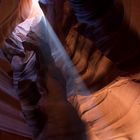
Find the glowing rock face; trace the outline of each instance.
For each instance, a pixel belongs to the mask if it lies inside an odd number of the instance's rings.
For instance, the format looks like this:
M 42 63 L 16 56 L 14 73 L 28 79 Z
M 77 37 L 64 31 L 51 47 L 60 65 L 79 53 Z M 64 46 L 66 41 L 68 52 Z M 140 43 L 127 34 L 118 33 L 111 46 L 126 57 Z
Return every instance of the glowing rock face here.
M 136 82 L 133 81 L 133 79 L 127 78 L 122 77 L 110 85 L 99 91 L 93 95 L 92 95 L 88 97 L 82 97 L 82 100 L 85 100 L 80 106 L 78 110 L 82 119 L 87 125 L 87 135 L 89 136 L 89 140 L 93 140 L 94 138 L 98 140 L 128 140 L 130 139 L 135 140 L 139 140 L 140 138 L 140 122 L 139 118 L 140 118 L 139 112 L 140 108 L 139 104 L 140 100 L 140 84 Z M 80 102 L 80 97 L 76 96 L 74 101 Z
M 0 1 L 0 49 L 3 45 L 3 41 L 10 35 L 12 31 L 16 26 L 18 24 L 24 21 L 29 15 L 31 9 L 32 3 L 32 1 L 30 0 L 22 0 L 16 1 L 18 0 L 12 1 L 7 0 L 4 0 Z

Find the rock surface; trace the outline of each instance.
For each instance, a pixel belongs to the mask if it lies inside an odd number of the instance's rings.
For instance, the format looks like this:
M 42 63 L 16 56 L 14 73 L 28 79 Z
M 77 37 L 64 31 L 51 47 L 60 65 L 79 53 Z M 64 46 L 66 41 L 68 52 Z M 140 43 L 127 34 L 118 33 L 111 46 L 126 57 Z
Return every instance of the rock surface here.
M 51 97 L 51 95 L 44 99 L 46 103 L 42 104 L 43 111 L 47 119 L 46 120 L 50 122 L 48 124 L 46 121 L 44 129 L 40 133 L 38 140 L 45 140 L 47 136 L 49 140 L 75 140 L 73 139 L 80 140 L 84 138 L 80 136 L 76 136 L 82 133 L 83 131 L 83 135 L 85 130 L 81 129 L 81 120 L 85 123 L 86 134 L 86 138 L 83 139 L 92 140 L 140 140 L 140 75 L 139 73 L 131 75 L 125 74 L 117 69 L 115 65 L 108 59 L 98 50 L 95 48 L 94 44 L 76 32 L 76 27 L 72 27 L 67 34 L 66 42 L 66 46 L 65 48 L 69 55 L 76 68 L 90 92 L 88 95 L 82 94 L 77 90 L 74 95 L 71 96 L 67 95 L 67 100 L 62 94 L 60 99 L 61 103 L 53 99 L 56 98 L 48 98 L 55 96 L 60 89 L 62 88 L 58 85 L 62 83 L 52 79 L 48 76 L 47 82 L 51 81 L 47 86 L 49 85 L 49 90 L 55 93 Z M 140 19 L 137 11 L 140 4 L 139 0 L 131 0 L 131 5 L 129 0 L 124 1 L 126 8 L 126 14 L 130 22 L 130 26 L 132 26 L 138 31 L 140 31 L 139 24 Z M 76 113 L 77 111 L 81 119 L 80 120 Z M 7 67 L 7 72 L 9 72 L 10 67 Z M 55 63 L 57 64 L 60 68 L 59 63 Z M 63 73 L 68 72 L 64 71 Z M 55 88 L 53 87 L 55 84 Z M 71 103 L 70 105 L 68 101 Z

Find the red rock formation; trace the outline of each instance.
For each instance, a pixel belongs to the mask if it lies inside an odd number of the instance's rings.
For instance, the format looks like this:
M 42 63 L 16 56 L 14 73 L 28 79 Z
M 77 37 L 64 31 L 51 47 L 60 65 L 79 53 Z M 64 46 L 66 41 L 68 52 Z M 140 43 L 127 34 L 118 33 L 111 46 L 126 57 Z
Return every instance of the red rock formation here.
M 61 73 L 56 66 L 60 67 L 65 64 L 63 64 L 57 60 L 60 60 L 58 54 L 54 60 L 58 63 L 54 63 L 51 55 L 47 52 L 51 52 L 45 48 L 41 48 L 41 52 L 40 54 L 45 52 L 46 56 L 44 54 L 40 55 L 44 57 L 41 61 L 40 67 L 41 72 L 46 73 L 41 75 L 45 80 L 45 85 L 47 96 L 45 93 L 45 97 L 42 95 L 43 100 L 40 100 L 40 104 L 42 111 L 45 115 L 46 123 L 44 123 L 44 128 L 40 130 L 37 139 L 42 140 L 46 139 L 46 137 L 51 140 L 70 140 L 72 139 L 81 140 L 85 130 L 84 129 L 81 120 L 85 123 L 85 126 L 87 138 L 83 139 L 94 140 L 130 140 L 128 139 L 136 140 L 140 140 L 140 118 L 139 103 L 140 83 L 139 85 L 140 78 L 138 73 L 135 75 L 127 75 L 123 76 L 119 74 L 121 73 L 112 62 L 103 55 L 100 51 L 96 49 L 94 43 L 93 43 L 81 35 L 76 31 L 76 26 L 71 28 L 70 24 L 68 28 L 65 23 L 63 29 L 67 29 L 67 32 L 64 32 L 64 35 L 67 35 L 65 48 L 78 71 L 86 85 L 90 91 L 90 95 L 81 94 L 77 89 L 74 94 L 70 97 L 68 91 L 66 94 L 65 84 L 63 85 L 64 80 L 63 80 Z M 25 81 L 25 85 L 21 85 L 21 92 L 23 96 L 20 96 L 23 107 L 32 107 L 29 111 L 29 116 L 33 117 L 37 117 L 37 115 L 32 114 L 31 111 L 34 107 L 34 100 L 36 104 L 40 98 L 39 96 L 37 101 L 36 98 L 31 95 L 30 100 L 25 100 L 29 97 L 27 93 L 31 92 L 33 86 L 27 83 L 27 87 Z M 136 28 L 137 32 L 139 29 L 138 22 L 135 20 L 139 18 L 138 17 L 135 11 L 140 4 L 138 0 L 134 0 L 136 1 L 131 1 L 131 5 L 126 1 L 124 1 L 126 8 L 126 16 L 127 14 L 130 21 L 130 25 Z M 35 44 L 39 47 L 44 45 L 47 46 L 49 44 L 45 44 L 43 40 L 41 41 L 38 37 L 33 43 L 28 46 L 35 49 Z M 31 120 L 35 120 L 35 118 L 28 118 L 28 115 L 26 115 L 30 122 L 28 123 L 35 124 Z M 29 69 L 25 69 L 26 77 L 27 79 L 28 72 L 30 73 Z M 135 16 L 131 17 L 128 11 L 131 9 L 132 10 L 130 13 Z M 66 69 L 62 69 L 63 73 L 67 73 Z M 52 60 L 50 64 L 48 66 L 48 60 Z M 66 77 L 67 82 L 71 77 Z M 34 35 L 30 37 L 32 40 L 35 36 Z M 41 69 L 42 65 L 44 70 Z M 40 114 L 42 112 L 39 110 Z M 36 126 L 34 125 L 34 126 L 36 130 Z M 78 111 L 79 117 L 77 114 Z M 79 118 L 80 115 L 81 121 Z M 47 60 L 46 62 L 43 60 Z M 23 95 L 27 95 L 26 97 Z

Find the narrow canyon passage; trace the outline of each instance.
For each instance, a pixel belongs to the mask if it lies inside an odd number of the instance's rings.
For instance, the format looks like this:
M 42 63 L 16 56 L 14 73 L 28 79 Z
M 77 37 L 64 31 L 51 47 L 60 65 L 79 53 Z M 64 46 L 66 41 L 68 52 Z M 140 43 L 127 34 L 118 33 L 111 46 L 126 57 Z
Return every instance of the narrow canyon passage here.
M 140 140 L 140 59 L 140 44 L 139 40 L 140 32 L 140 0 L 120 0 L 124 9 L 124 18 L 131 31 L 116 29 L 116 34 L 113 34 L 116 38 L 101 50 L 97 45 L 102 35 L 96 33 L 97 37 L 93 42 L 90 32 L 93 28 L 88 27 L 78 21 L 75 12 L 77 12 L 69 2 L 65 0 L 47 0 L 49 1 L 41 0 L 39 4 L 37 0 L 17 0 L 13 1 L 7 0 L 1 0 L 0 3 L 0 88 L 0 129 L 1 131 L 0 140 L 9 140 L 9 137 L 14 140 L 22 139 L 49 140 Z M 106 47 L 111 47 L 106 52 Z M 108 11 L 112 14 L 115 11 Z M 70 0 L 71 4 L 75 0 Z M 103 24 L 105 23 L 105 16 Z M 84 32 L 86 28 L 87 32 Z

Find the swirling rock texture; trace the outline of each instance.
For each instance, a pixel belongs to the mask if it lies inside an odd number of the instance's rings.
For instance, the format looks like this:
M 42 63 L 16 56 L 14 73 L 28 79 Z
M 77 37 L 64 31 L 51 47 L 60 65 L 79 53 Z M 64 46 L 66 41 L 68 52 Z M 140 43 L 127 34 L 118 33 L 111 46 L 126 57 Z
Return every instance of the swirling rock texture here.
M 86 97 L 82 97 L 78 96 L 73 98 L 72 103 L 78 102 L 75 104 L 77 108 L 78 106 L 78 110 L 82 119 L 87 125 L 87 133 L 88 139 L 94 140 L 128 140 L 130 139 L 137 140 L 140 138 L 139 131 L 139 115 L 138 111 L 139 105 L 139 95 L 140 89 L 139 80 L 139 76 L 137 75 L 136 82 L 129 74 L 125 77 L 121 76 L 121 74 L 111 62 L 104 56 L 103 56 L 101 52 L 95 49 L 93 44 L 88 40 L 85 39 L 76 32 L 74 28 L 73 28 L 67 37 L 67 41 L 68 47 L 67 49 L 72 59 L 78 70 L 81 74 L 87 85 L 92 91 L 93 88 L 93 95 Z M 135 25 L 139 23 L 139 19 L 135 19 L 134 13 L 137 14 L 137 8 L 136 8 L 139 3 L 138 1 L 124 1 L 125 8 L 127 17 L 130 22 L 130 26 L 134 28 L 138 31 L 139 29 L 138 25 Z M 105 86 L 104 85 L 107 81 L 108 77 L 115 79 L 109 85 Z M 94 90 L 95 87 L 101 86 L 102 82 L 104 88 L 96 92 Z M 112 75 L 111 72 L 115 74 L 117 75 Z M 129 11 L 131 8 L 131 12 Z M 125 52 L 123 55 L 125 56 Z M 79 41 L 79 43 L 76 42 Z
M 1 0 L 0 3 L 0 7 L 1 11 L 0 16 L 0 49 L 3 45 L 3 41 L 9 36 L 16 26 L 18 24 L 22 22 L 27 18 L 29 14 L 31 9 L 32 1 L 30 0 L 24 0 L 26 1 L 20 0 L 11 1 L 7 0 Z
M 89 96 L 82 94 L 77 91 L 72 96 L 66 95 L 65 82 L 69 80 L 64 78 L 56 66 L 61 67 L 58 62 L 57 56 L 52 59 L 51 54 L 48 54 L 49 49 L 46 51 L 49 57 L 51 63 L 41 61 L 44 65 L 39 67 L 42 74 L 40 77 L 35 76 L 38 70 L 34 69 L 35 63 L 35 53 L 31 51 L 23 51 L 26 55 L 18 58 L 17 54 L 12 58 L 11 56 L 7 56 L 9 61 L 13 60 L 13 71 L 18 73 L 18 74 L 15 80 L 20 81 L 17 77 L 22 79 L 19 86 L 21 90 L 18 93 L 23 109 L 25 117 L 29 125 L 34 128 L 33 131 L 36 139 L 41 140 L 49 139 L 50 140 L 80 140 L 84 139 L 91 140 L 140 140 L 140 108 L 139 104 L 140 100 L 140 76 L 138 72 L 134 74 L 129 74 L 119 70 L 115 65 L 96 48 L 94 43 L 77 32 L 78 23 L 76 26 L 71 25 L 67 25 L 68 21 L 74 17 L 70 13 L 68 18 L 64 14 L 65 21 L 63 27 L 64 35 L 67 36 L 64 45 L 67 52 L 90 92 Z M 129 1 L 125 0 L 124 4 L 126 7 L 126 15 L 128 15 L 129 24 L 137 31 L 139 31 L 139 11 L 139 6 L 140 4 L 138 0 Z M 45 88 L 47 88 L 47 95 L 40 95 L 37 87 L 36 80 L 43 77 L 45 80 Z M 44 46 L 37 42 L 44 42 L 35 37 L 36 42 L 30 42 L 33 44 L 23 44 L 20 46 L 36 46 Z M 37 105 L 40 102 L 41 112 Z M 37 58 L 43 59 L 37 54 Z M 34 82 L 24 81 L 28 79 Z M 42 70 L 42 66 L 46 71 Z M 64 74 L 68 71 L 64 70 Z M 40 101 L 41 96 L 44 97 Z M 44 115 L 41 115 L 42 111 Z

